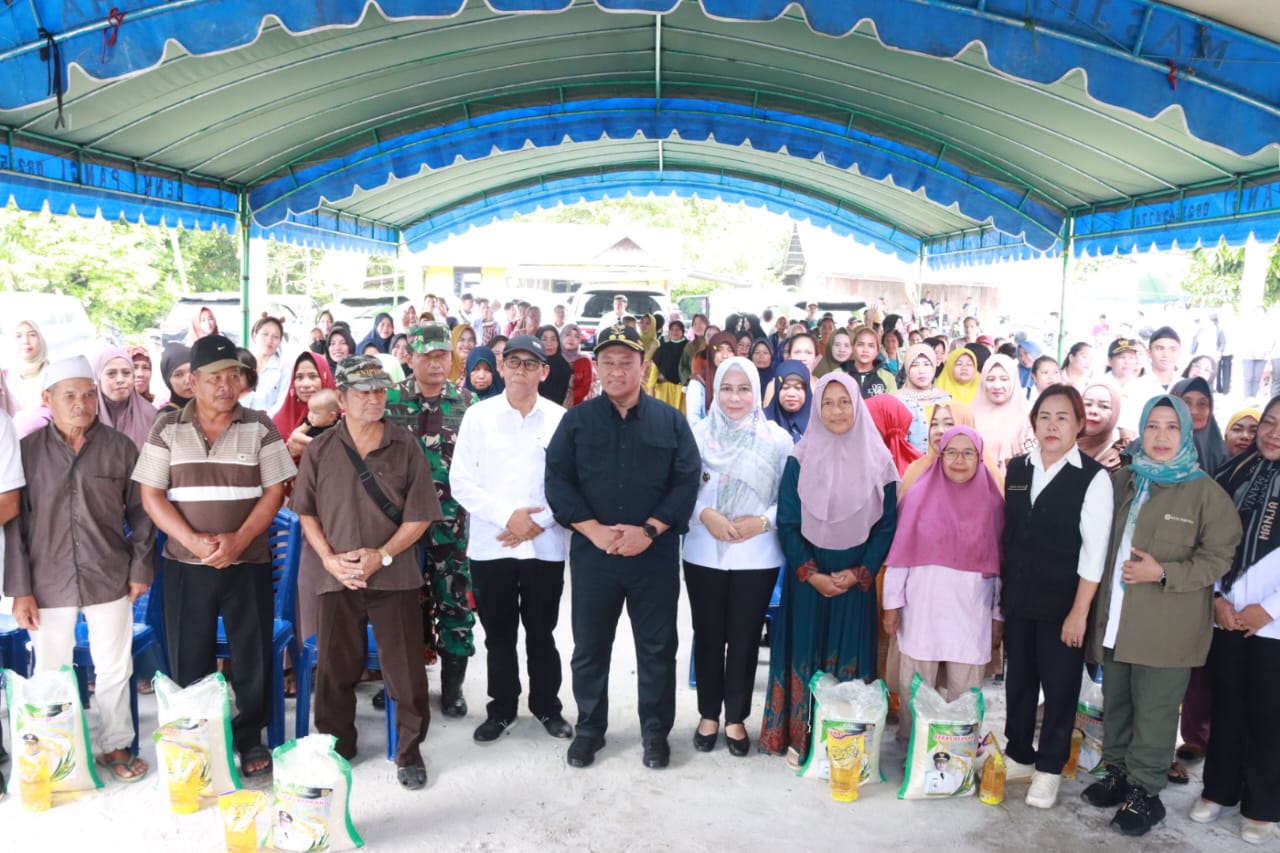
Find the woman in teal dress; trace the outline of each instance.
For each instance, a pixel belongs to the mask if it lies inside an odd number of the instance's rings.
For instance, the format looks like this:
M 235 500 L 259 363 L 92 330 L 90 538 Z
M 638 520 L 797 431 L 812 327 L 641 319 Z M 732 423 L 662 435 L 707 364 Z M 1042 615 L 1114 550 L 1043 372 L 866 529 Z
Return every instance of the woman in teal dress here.
M 789 569 L 784 580 L 779 613 L 771 629 L 770 675 L 759 750 L 786 757 L 796 767 L 809 752 L 812 704 L 808 683 L 817 669 L 833 674 L 840 681 L 875 678 L 877 661 L 877 614 L 875 578 L 891 545 L 897 523 L 897 470 L 863 402 L 855 379 L 841 371 L 822 376 L 813 393 L 820 409 L 787 461 L 782 480 L 777 513 L 778 532 Z

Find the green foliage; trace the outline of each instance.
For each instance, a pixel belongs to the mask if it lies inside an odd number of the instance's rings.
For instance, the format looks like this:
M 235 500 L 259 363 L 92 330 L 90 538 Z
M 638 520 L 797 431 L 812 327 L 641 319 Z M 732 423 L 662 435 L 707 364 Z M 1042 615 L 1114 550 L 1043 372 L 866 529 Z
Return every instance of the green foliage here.
M 103 328 L 113 326 L 128 337 L 149 326 L 173 304 L 174 266 L 163 229 L 40 213 L 24 213 L 11 208 L 0 213 L 0 284 L 16 290 L 58 293 L 74 296 L 82 302 L 91 321 Z
M 672 286 L 670 292 L 670 297 L 673 303 L 677 302 L 681 299 L 690 296 L 699 296 L 723 289 L 727 287 L 726 283 L 713 281 L 696 281 L 692 282 L 681 282 Z
M 238 240 L 235 235 L 218 230 L 207 232 L 195 230 L 179 230 L 177 234 L 186 274 L 185 290 L 192 292 L 223 292 L 239 290 L 241 276 Z
M 1222 242 L 1212 248 L 1198 248 L 1189 253 L 1192 263 L 1187 275 L 1180 284 L 1194 306 L 1238 305 L 1241 299 L 1241 289 L 1244 267 L 1245 248 L 1233 248 Z M 1268 270 L 1264 286 L 1264 305 L 1268 307 L 1280 299 L 1280 244 L 1270 249 Z

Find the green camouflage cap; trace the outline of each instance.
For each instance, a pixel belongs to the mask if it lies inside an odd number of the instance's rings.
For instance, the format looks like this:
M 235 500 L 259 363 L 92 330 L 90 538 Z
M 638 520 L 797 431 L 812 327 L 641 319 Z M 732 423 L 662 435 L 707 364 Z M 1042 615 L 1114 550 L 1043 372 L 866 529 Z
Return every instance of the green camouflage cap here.
M 448 328 L 442 324 L 412 325 L 407 332 L 407 341 L 410 351 L 414 353 L 426 353 L 437 350 L 452 351 L 452 343 Z
M 375 356 L 363 355 L 353 355 L 345 358 L 338 364 L 335 376 L 335 382 L 338 388 L 365 391 L 383 390 L 394 387 L 395 383 L 384 369 L 381 363 Z

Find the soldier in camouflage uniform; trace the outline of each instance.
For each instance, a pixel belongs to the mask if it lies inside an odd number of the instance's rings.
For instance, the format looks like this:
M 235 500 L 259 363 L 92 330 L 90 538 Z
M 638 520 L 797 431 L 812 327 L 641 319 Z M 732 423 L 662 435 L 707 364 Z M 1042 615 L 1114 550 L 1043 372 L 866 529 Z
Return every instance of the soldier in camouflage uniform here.
M 467 513 L 451 496 L 448 476 L 458 427 L 472 399 L 470 392 L 446 380 L 453 356 L 448 329 L 442 325 L 415 325 L 407 331 L 412 375 L 387 393 L 386 422 L 406 427 L 414 433 L 431 466 L 444 519 L 431 525 L 422 541 L 427 553 L 424 593 L 424 637 L 428 649 L 435 648 L 440 655 L 442 710 L 446 716 L 461 717 L 468 711 L 462 690 L 468 658 L 474 654 L 473 629 L 475 619 L 469 562 L 466 556 Z

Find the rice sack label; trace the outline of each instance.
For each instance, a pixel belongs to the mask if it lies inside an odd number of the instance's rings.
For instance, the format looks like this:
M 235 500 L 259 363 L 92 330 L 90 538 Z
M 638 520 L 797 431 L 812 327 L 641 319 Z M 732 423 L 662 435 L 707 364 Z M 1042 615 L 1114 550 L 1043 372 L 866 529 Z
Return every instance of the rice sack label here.
M 88 790 L 103 787 L 90 758 L 89 733 L 73 669 L 65 665 L 58 670 L 39 672 L 28 679 L 10 670 L 5 671 L 6 698 L 10 714 L 11 741 L 19 770 L 9 781 L 9 793 L 17 793 L 22 773 L 32 778 L 46 779 L 52 793 Z
M 239 789 L 240 781 L 233 755 L 229 690 L 223 675 L 216 672 L 182 688 L 161 673 L 157 673 L 153 682 L 161 724 L 153 736 L 158 756 L 165 767 L 189 767 L 191 759 L 199 763 L 200 797 L 215 797 L 224 792 Z
M 330 849 L 329 819 L 333 788 L 316 788 L 286 783 L 275 785 L 273 791 L 273 822 L 272 845 L 279 850 L 292 851 L 324 851 Z
M 973 688 L 951 703 L 945 702 L 939 694 L 922 682 L 918 672 L 912 680 L 910 700 L 913 722 L 908 750 L 907 772 L 898 795 L 900 799 L 938 799 L 973 795 L 977 786 L 976 761 L 985 702 L 980 691 Z
M 329 735 L 314 734 L 301 739 L 290 741 L 273 751 L 273 793 L 271 807 L 271 846 L 286 851 L 341 851 L 363 846 L 363 841 L 350 820 L 349 803 L 351 781 L 350 764 L 333 749 L 337 739 Z
M 1083 735 L 1078 757 L 1078 770 L 1095 775 L 1105 775 L 1106 770 L 1102 760 L 1103 738 L 1103 695 L 1101 685 L 1088 678 L 1087 673 L 1082 676 L 1082 685 L 1078 699 L 1075 727 L 1081 731 Z
M 809 756 L 797 772 L 798 776 L 830 781 L 830 762 L 827 749 L 828 740 L 833 732 L 861 738 L 863 746 L 859 759 L 859 785 L 885 781 L 880 769 L 880 755 L 888 708 L 887 690 L 883 682 L 878 680 L 869 684 L 859 680 L 839 682 L 831 675 L 818 670 L 810 680 L 810 689 L 814 699 L 813 734 Z
M 181 718 L 161 725 L 153 735 L 158 755 L 164 766 L 167 775 L 185 778 L 192 767 L 198 780 L 197 787 L 199 796 L 211 797 L 219 793 L 214 790 L 210 751 L 209 720 Z

